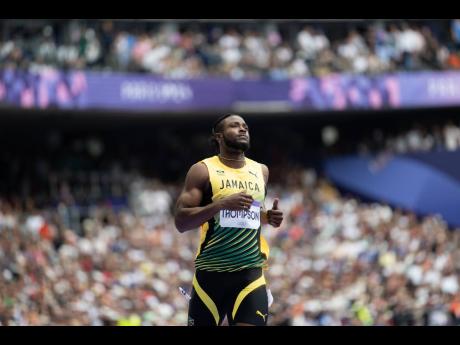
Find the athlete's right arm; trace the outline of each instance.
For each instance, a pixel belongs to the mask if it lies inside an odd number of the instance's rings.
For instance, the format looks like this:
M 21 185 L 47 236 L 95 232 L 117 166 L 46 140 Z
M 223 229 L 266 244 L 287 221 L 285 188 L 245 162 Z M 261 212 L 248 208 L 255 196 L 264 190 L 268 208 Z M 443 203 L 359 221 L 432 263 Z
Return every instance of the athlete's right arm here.
M 175 225 L 179 232 L 183 232 L 195 229 L 207 221 L 222 209 L 238 210 L 243 209 L 248 209 L 253 201 L 252 197 L 242 192 L 215 201 L 205 206 L 200 207 L 203 196 L 203 192 L 209 180 L 209 174 L 207 168 L 203 163 L 200 162 L 193 165 L 188 172 L 186 178 L 184 188 L 179 197 L 176 204 L 175 215 Z

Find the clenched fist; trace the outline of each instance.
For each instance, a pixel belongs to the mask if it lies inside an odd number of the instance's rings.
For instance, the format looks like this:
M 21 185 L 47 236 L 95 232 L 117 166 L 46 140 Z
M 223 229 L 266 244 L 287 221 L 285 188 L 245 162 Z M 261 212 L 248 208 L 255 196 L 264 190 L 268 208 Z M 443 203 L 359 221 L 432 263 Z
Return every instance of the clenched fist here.
M 252 196 L 245 193 L 245 192 L 241 192 L 223 198 L 218 200 L 220 209 L 235 210 L 248 210 L 251 206 L 253 200 Z

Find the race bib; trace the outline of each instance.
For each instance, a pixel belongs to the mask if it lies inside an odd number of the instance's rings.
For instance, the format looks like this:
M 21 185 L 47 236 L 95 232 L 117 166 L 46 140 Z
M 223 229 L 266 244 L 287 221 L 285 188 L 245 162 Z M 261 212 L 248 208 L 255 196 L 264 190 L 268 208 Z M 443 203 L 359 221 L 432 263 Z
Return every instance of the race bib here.
M 257 229 L 260 227 L 260 212 L 261 204 L 257 201 L 253 201 L 249 210 L 224 210 L 226 209 L 220 211 L 220 227 L 242 228 Z

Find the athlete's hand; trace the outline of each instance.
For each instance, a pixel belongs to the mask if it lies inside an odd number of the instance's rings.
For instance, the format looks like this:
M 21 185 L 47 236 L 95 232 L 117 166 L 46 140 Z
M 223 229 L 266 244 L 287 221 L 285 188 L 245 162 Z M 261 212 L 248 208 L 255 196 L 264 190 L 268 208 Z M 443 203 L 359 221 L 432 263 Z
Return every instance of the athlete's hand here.
M 248 210 L 252 204 L 253 200 L 252 196 L 245 193 L 245 192 L 241 192 L 223 198 L 218 201 L 220 203 L 219 207 L 220 209 L 237 210 Z
M 273 204 L 272 209 L 267 211 L 267 223 L 275 227 L 279 227 L 281 225 L 283 218 L 283 213 L 282 211 L 278 209 L 278 205 L 279 199 L 275 197 Z

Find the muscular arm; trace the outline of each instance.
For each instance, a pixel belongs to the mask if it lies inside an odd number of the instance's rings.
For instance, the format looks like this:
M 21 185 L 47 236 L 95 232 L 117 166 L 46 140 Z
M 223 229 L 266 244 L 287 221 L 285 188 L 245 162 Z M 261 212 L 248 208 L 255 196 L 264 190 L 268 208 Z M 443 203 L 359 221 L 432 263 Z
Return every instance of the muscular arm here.
M 195 163 L 190 169 L 187 174 L 184 188 L 177 201 L 175 211 L 175 225 L 179 232 L 183 232 L 195 229 L 196 228 L 214 216 L 221 208 L 220 203 L 217 201 L 202 207 L 199 206 L 202 200 L 204 190 L 209 178 L 209 174 L 206 166 L 202 163 Z

